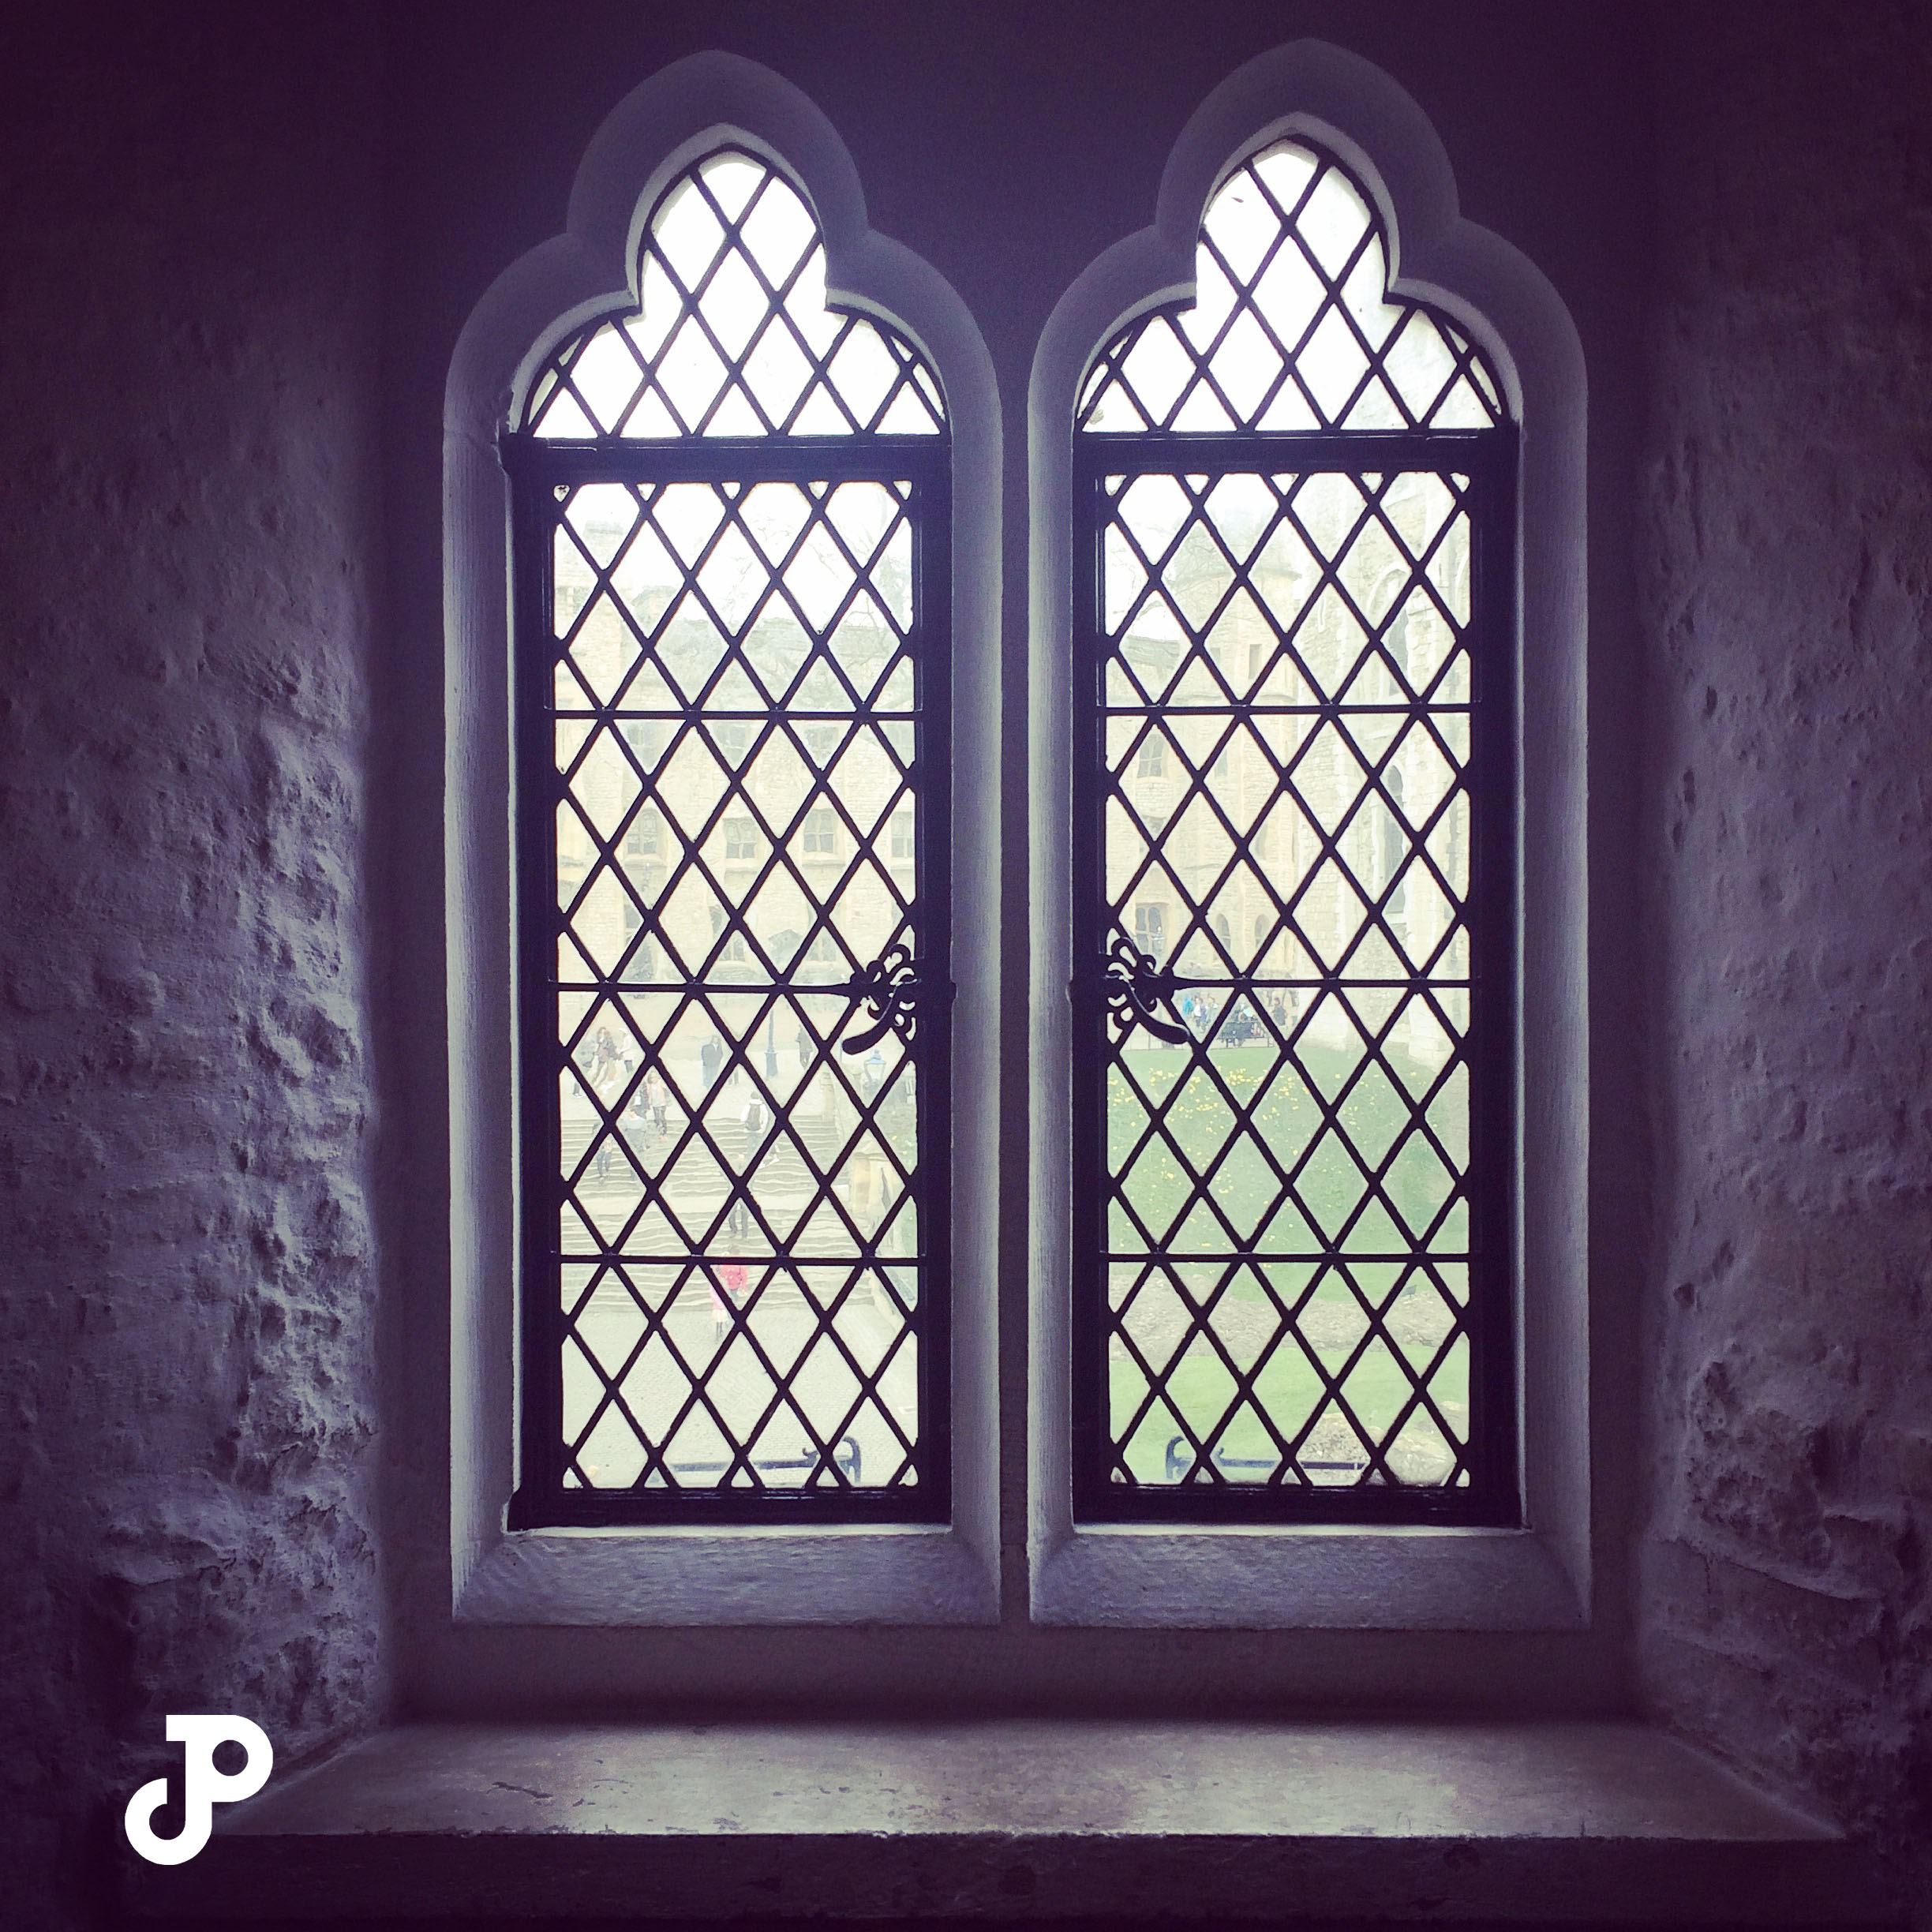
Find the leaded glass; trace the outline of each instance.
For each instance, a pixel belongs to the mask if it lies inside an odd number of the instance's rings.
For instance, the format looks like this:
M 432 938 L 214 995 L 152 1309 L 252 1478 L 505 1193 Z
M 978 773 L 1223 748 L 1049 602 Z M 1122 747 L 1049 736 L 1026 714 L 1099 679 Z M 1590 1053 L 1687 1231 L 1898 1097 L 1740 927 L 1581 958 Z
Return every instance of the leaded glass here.
M 795 188 L 767 163 L 739 150 L 722 149 L 676 182 L 659 203 L 642 256 L 639 306 L 574 336 L 552 359 L 531 390 L 522 426 L 544 440 L 879 434 L 940 435 L 945 413 L 932 373 L 902 337 L 874 321 L 826 308 L 824 249 L 812 214 Z
M 1284 140 L 1236 169 L 1209 204 L 1196 256 L 1196 301 L 1185 311 L 1152 314 L 1118 339 L 1097 361 L 1083 390 L 1079 426 L 1092 433 L 1488 429 L 1505 420 L 1497 384 L 1478 351 L 1450 321 L 1416 302 L 1388 298 L 1385 239 L 1366 195 L 1342 167 L 1303 143 Z
M 1236 170 L 1205 218 L 1197 308 L 1135 324 L 1100 358 L 1088 388 L 1078 479 L 1093 566 L 1076 620 L 1088 703 L 1076 719 L 1076 1484 L 1084 1513 L 1505 1519 L 1514 1506 L 1507 1431 L 1508 549 L 1514 446 L 1480 356 L 1440 316 L 1383 298 L 1384 247 L 1365 197 L 1336 164 L 1300 144 L 1281 143 Z
M 645 250 L 643 311 L 596 324 L 557 353 L 507 453 L 517 485 L 526 1370 L 519 1522 L 937 1516 L 945 1514 L 945 442 L 931 376 L 889 331 L 823 311 L 822 249 L 797 193 L 769 166 L 729 150 L 702 161 L 663 197 Z M 781 409 L 769 373 L 775 329 L 811 364 Z M 701 396 L 695 339 L 717 354 Z M 739 405 L 766 410 L 748 447 Z

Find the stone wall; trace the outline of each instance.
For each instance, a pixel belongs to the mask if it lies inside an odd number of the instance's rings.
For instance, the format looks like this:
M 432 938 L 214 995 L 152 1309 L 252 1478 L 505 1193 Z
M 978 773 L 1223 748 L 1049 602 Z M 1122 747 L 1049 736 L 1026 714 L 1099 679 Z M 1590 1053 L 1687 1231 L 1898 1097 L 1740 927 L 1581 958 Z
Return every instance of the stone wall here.
M 1657 1244 L 1652 1293 L 1652 1507 L 1638 1604 L 1641 1661 L 1653 1705 L 1690 1735 L 1896 1845 L 1932 1835 L 1932 1616 L 1926 1569 L 1932 1518 L 1932 16 L 1902 5 L 1661 9 L 1659 297 L 1653 324 L 1654 394 L 1641 545 L 1649 633 Z
M 122 7 L 52 26 L 0 28 L 1 146 L 9 233 L 0 274 L 6 403 L 0 423 L 0 1784 L 10 1923 L 84 1923 L 98 1909 L 126 1794 L 179 1756 L 162 1740 L 166 1713 L 235 1710 L 265 1724 L 285 1765 L 365 1721 L 383 1696 L 373 1463 L 373 1256 L 364 890 L 365 695 L 375 597 L 376 70 L 349 9 L 307 40 L 294 9 Z

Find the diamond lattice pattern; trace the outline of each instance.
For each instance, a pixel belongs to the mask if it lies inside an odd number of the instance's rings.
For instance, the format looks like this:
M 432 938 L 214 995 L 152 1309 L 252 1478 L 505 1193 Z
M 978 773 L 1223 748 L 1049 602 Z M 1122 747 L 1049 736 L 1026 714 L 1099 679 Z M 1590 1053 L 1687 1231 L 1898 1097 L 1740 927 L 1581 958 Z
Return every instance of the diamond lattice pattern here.
M 1376 429 L 1488 428 L 1503 420 L 1497 384 L 1481 356 L 1452 324 L 1416 303 L 1388 298 L 1385 241 L 1372 209 L 1354 179 L 1334 161 L 1295 141 L 1280 141 L 1237 169 L 1208 205 L 1197 250 L 1196 301 L 1183 313 L 1153 314 L 1122 332 L 1099 358 L 1082 395 L 1080 426 L 1091 432 Z
M 579 331 L 556 351 L 533 387 L 523 426 L 545 440 L 940 433 L 945 414 L 937 384 L 915 350 L 889 328 L 826 308 L 824 250 L 814 219 L 796 189 L 767 163 L 737 149 L 715 152 L 680 178 L 658 203 L 642 253 L 637 310 Z
M 919 950 L 920 672 L 912 639 L 912 487 L 904 482 L 592 485 L 563 493 L 554 533 L 556 1024 L 567 1488 L 904 1488 L 918 1481 L 919 1314 L 926 1253 L 919 1203 L 918 1051 L 891 1031 L 863 1055 L 840 1050 L 858 1029 L 845 984 L 897 942 Z
M 1468 478 L 1452 473 L 1286 473 L 1110 477 L 1103 513 L 1105 898 L 1110 927 L 1178 976 L 1173 1008 L 1190 1039 L 1172 1046 L 1135 1026 L 1111 1050 L 1106 1094 L 1110 1406 L 1114 1480 L 1132 1484 L 1467 1485 L 1468 1300 L 1470 730 Z

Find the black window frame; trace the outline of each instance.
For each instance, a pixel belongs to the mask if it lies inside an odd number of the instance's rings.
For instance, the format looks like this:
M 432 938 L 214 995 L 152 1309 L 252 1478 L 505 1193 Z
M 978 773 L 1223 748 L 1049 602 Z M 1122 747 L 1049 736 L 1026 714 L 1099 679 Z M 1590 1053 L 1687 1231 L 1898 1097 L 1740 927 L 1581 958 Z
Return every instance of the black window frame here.
M 1419 1525 L 1515 1527 L 1522 1523 L 1516 1326 L 1520 1287 L 1516 1266 L 1517 779 L 1515 747 L 1519 623 L 1516 575 L 1518 430 L 1507 421 L 1480 429 L 1074 432 L 1073 447 L 1073 750 L 1071 1060 L 1072 1478 L 1076 1522 L 1225 1525 Z M 1155 975 L 1125 975 L 1107 954 L 1121 935 L 1106 905 L 1103 814 L 1107 794 L 1102 553 L 1108 478 L 1144 474 L 1216 480 L 1224 474 L 1298 475 L 1323 471 L 1357 476 L 1432 471 L 1466 477 L 1471 527 L 1470 755 L 1471 1001 L 1466 1060 L 1470 1069 L 1470 1155 L 1466 1184 L 1470 1205 L 1469 1484 L 1462 1488 L 1376 1482 L 1335 1487 L 1297 1483 L 1285 1466 L 1267 1483 L 1235 1483 L 1211 1473 L 1167 1488 L 1115 1480 L 1109 1410 L 1105 1093 L 1110 1060 L 1110 1004 L 1161 1008 L 1182 987 L 1159 960 Z
M 951 437 L 947 434 L 568 440 L 507 430 L 498 446 L 511 485 L 513 815 L 512 889 L 515 931 L 519 1380 L 518 1481 L 509 1507 L 508 1528 L 886 1525 L 945 1522 L 952 1515 L 950 1367 L 950 1053 Z M 913 938 L 912 965 L 862 973 L 843 984 L 795 977 L 728 984 L 733 993 L 781 984 L 849 997 L 852 1015 L 838 1031 L 850 1040 L 871 1024 L 893 1024 L 918 1060 L 916 1135 L 923 1274 L 917 1316 L 919 1413 L 915 1486 L 592 1489 L 564 1486 L 562 1252 L 557 1230 L 564 1196 L 559 1080 L 556 807 L 564 792 L 554 752 L 553 543 L 560 491 L 589 484 L 906 483 L 913 614 L 907 646 L 918 667 Z M 810 963 L 802 948 L 790 971 Z

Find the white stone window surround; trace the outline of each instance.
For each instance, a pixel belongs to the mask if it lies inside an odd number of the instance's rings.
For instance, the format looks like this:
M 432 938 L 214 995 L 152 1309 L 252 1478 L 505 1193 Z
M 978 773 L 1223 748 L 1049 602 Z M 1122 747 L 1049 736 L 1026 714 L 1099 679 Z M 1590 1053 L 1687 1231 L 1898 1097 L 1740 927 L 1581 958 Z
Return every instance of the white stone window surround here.
M 1051 1625 L 1388 1630 L 1574 1631 L 1590 1622 L 1592 1412 L 1588 1345 L 1586 781 L 1586 379 L 1581 342 L 1565 305 L 1543 274 L 1503 238 L 1462 218 L 1448 155 L 1421 109 L 1391 78 L 1365 60 L 1327 43 L 1301 39 L 1255 58 L 1214 90 L 1181 133 L 1163 173 L 1153 224 L 1108 249 L 1074 282 L 1049 318 L 1034 360 L 1029 391 L 1031 961 L 1029 1567 L 1032 1618 Z M 1339 156 L 1370 193 L 1386 229 L 1393 290 L 1440 306 L 1488 352 L 1522 436 L 1518 537 L 1517 1212 L 1515 1267 L 1523 1529 L 1076 1525 L 1070 1471 L 1069 978 L 1072 969 L 1070 899 L 1072 518 L 1073 425 L 1079 387 L 1095 354 L 1138 315 L 1192 294 L 1196 240 L 1208 200 L 1233 167 L 1266 144 L 1299 134 Z
M 991 358 L 963 302 L 929 265 L 871 227 L 850 154 L 826 118 L 789 82 L 743 58 L 707 51 L 665 68 L 620 102 L 590 142 L 572 185 L 565 229 L 505 269 L 467 319 L 451 362 L 444 404 L 445 804 L 451 1112 L 451 1612 L 456 1622 L 531 1625 L 987 1624 L 999 1618 L 994 1314 L 998 1090 L 999 420 Z M 649 213 L 672 178 L 727 141 L 773 163 L 805 197 L 821 224 L 832 301 L 886 320 L 919 347 L 939 378 L 947 404 L 953 452 L 953 823 L 970 829 L 952 859 L 954 1094 L 951 1230 L 953 1512 L 949 1526 L 505 1530 L 504 1511 L 515 1483 L 516 1230 L 508 493 L 496 444 L 546 355 L 569 331 L 637 292 L 635 279 Z

